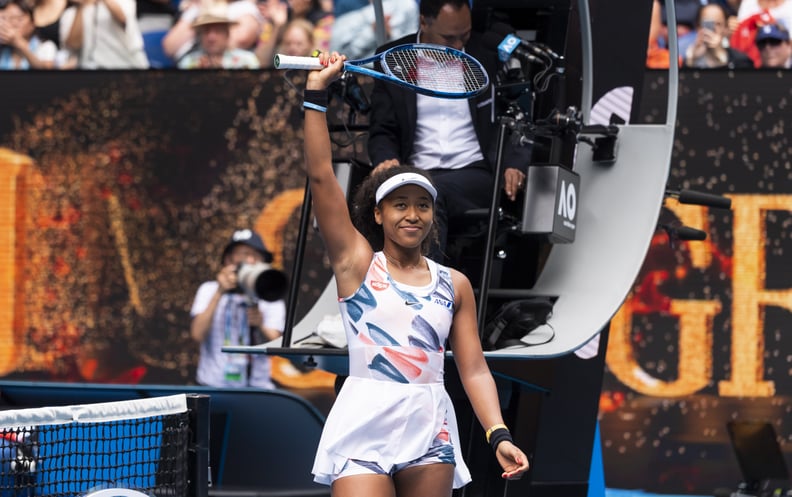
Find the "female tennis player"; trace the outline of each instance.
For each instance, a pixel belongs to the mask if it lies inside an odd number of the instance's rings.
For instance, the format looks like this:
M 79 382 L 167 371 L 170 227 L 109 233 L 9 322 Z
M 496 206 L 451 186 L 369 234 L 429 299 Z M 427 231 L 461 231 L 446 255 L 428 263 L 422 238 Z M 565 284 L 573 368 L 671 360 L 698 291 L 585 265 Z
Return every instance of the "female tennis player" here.
M 528 458 L 513 442 L 502 418 L 496 387 L 480 346 L 473 287 L 462 273 L 438 264 L 424 256 L 433 232 L 435 187 L 422 171 L 401 165 L 368 177 L 358 188 L 351 215 L 344 195 L 333 173 L 330 139 L 325 115 L 328 85 L 342 73 L 345 57 L 336 53 L 319 55 L 324 69 L 309 72 L 304 99 L 305 160 L 313 201 L 313 209 L 332 265 L 349 348 L 349 374 L 326 421 L 313 468 L 315 481 L 332 486 L 334 497 L 369 496 L 394 496 L 447 497 L 472 479 L 462 457 L 454 410 L 442 380 L 446 343 L 450 345 L 465 391 L 503 470 L 502 478 L 517 479 L 529 468 Z

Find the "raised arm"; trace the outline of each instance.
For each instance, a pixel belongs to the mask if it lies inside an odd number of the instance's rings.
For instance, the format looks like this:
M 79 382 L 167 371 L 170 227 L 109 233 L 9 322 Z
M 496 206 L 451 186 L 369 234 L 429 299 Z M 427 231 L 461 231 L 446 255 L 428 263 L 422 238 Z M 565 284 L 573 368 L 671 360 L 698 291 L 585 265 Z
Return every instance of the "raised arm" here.
M 115 0 L 103 0 L 104 3 L 111 15 L 111 16 L 121 27 L 126 28 L 127 19 L 127 15 L 125 12 L 123 7 Z
M 496 385 L 485 359 L 481 346 L 476 317 L 476 305 L 472 287 L 467 277 L 454 270 L 452 275 L 455 291 L 455 311 L 450 338 L 451 347 L 464 389 L 476 416 L 484 430 L 489 431 L 492 427 L 505 426 L 502 418 Z M 496 456 L 504 471 L 503 478 L 518 478 L 527 470 L 529 465 L 527 457 L 519 448 L 510 441 L 506 440 L 497 445 Z
M 313 209 L 337 282 L 339 295 L 345 296 L 353 293 L 359 286 L 369 265 L 372 255 L 372 250 L 368 242 L 353 226 L 344 194 L 335 176 L 332 164 L 332 150 L 325 112 L 320 110 L 327 105 L 327 86 L 342 73 L 344 56 L 321 54 L 320 59 L 328 66 L 321 70 L 309 73 L 306 84 L 304 134 L 305 169 L 310 181 L 310 189 L 313 201 Z
M 85 0 L 78 0 L 75 7 L 66 9 L 60 20 L 60 34 L 63 46 L 73 51 L 78 51 L 82 48 L 83 42 L 83 9 L 85 5 Z

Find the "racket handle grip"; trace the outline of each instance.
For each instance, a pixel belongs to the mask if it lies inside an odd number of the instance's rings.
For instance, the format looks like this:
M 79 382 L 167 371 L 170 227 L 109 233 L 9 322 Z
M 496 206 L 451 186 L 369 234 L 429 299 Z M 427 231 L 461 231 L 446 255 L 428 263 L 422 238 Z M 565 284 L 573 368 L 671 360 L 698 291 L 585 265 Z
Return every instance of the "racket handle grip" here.
M 322 69 L 326 66 L 322 65 L 317 57 L 293 56 L 280 54 L 276 54 L 274 60 L 274 67 L 277 69 L 300 69 L 307 70 Z

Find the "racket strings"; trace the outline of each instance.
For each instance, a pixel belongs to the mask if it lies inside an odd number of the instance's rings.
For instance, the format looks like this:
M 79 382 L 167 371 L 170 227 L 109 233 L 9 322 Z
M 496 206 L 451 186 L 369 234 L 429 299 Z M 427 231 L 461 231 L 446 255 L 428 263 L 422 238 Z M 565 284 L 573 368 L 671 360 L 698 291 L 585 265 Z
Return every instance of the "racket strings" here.
M 488 83 L 488 78 L 481 66 L 463 53 L 456 54 L 439 49 L 425 48 L 410 48 L 402 50 L 396 50 L 386 54 L 382 63 L 386 70 L 394 77 L 413 85 L 439 92 L 451 93 L 460 92 L 475 92 L 485 87 Z

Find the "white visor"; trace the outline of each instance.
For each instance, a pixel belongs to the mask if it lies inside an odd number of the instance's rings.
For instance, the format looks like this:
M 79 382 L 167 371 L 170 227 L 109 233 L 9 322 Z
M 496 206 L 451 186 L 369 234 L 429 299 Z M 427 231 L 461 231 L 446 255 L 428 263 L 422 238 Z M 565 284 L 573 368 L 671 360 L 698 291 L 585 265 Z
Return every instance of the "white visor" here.
M 435 188 L 427 178 L 422 175 L 415 173 L 400 173 L 390 178 L 381 184 L 376 191 L 375 198 L 376 204 L 379 204 L 382 199 L 399 187 L 411 184 L 419 186 L 425 189 L 431 196 L 434 202 L 437 196 L 437 192 Z

